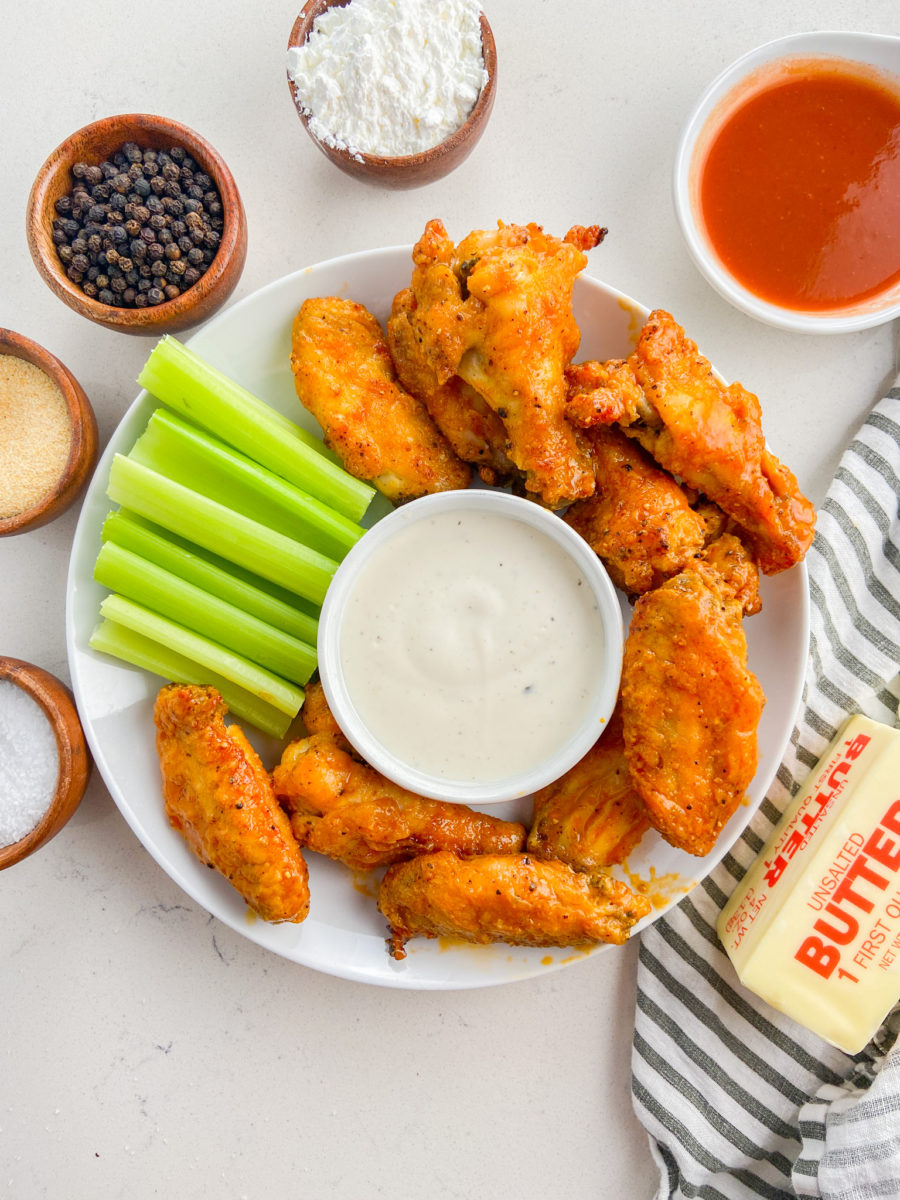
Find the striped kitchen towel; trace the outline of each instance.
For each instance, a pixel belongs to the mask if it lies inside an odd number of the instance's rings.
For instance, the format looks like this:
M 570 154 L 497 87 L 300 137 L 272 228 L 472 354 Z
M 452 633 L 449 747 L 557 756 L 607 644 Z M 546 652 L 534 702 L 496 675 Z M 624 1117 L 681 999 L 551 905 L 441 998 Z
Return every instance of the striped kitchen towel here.
M 849 1057 L 782 1015 L 741 986 L 714 929 L 721 907 L 763 846 L 783 810 L 848 714 L 858 712 L 892 725 L 897 721 L 900 659 L 900 385 L 876 406 L 843 456 L 823 506 L 808 559 L 811 603 L 810 661 L 799 722 L 775 781 L 751 824 L 714 872 L 673 910 L 641 935 L 632 1071 L 634 1109 L 648 1132 L 662 1178 L 657 1198 L 821 1197 L 830 1200 L 900 1199 L 900 1045 L 891 1052 L 900 1031 L 900 1005 L 861 1054 Z

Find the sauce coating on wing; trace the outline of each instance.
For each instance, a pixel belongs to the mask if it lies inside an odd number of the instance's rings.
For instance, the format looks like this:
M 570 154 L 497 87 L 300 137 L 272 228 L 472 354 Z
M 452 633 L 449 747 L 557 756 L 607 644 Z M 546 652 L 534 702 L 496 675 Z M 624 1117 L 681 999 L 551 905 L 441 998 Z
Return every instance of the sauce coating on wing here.
M 390 868 L 381 883 L 378 905 L 391 927 L 390 949 L 394 958 L 405 958 L 404 943 L 413 936 L 455 936 L 477 944 L 497 942 L 531 946 L 577 946 L 603 942 L 623 944 L 632 926 L 650 911 L 650 901 L 631 892 L 625 884 L 606 875 L 589 876 L 577 872 L 561 861 L 542 861 L 529 854 L 491 854 L 464 860 L 447 851 L 418 857 Z
M 376 319 L 361 305 L 335 296 L 305 300 L 293 323 L 291 364 L 298 398 L 322 426 L 326 444 L 337 453 L 347 472 L 372 484 L 395 504 L 427 494 L 469 486 L 471 474 L 430 418 L 422 403 L 400 387 L 382 331 Z
M 584 538 L 602 560 L 614 584 L 629 595 L 643 594 L 680 571 L 706 544 L 706 523 L 692 508 L 687 494 L 671 476 L 657 466 L 644 450 L 617 428 L 599 425 L 586 432 L 596 481 L 595 495 L 570 505 L 563 519 Z
M 175 684 L 162 688 L 155 703 L 154 714 L 166 812 L 173 827 L 182 834 L 195 855 L 227 877 L 254 912 L 269 922 L 301 922 L 307 916 L 309 905 L 306 864 L 287 817 L 278 804 L 268 775 L 240 727 L 224 725 L 225 705 L 215 688 Z
M 717 503 L 739 525 L 764 573 L 774 574 L 802 560 L 813 538 L 815 514 L 812 504 L 803 496 L 792 473 L 766 447 L 761 427 L 761 410 L 758 398 L 737 382 L 725 388 L 716 378 L 709 363 L 669 313 L 655 309 L 644 326 L 633 354 L 623 363 L 620 359 L 607 364 L 583 364 L 569 373 L 568 417 L 578 427 L 617 421 L 661 466 Z
M 761 687 L 747 667 L 747 648 L 741 620 L 741 606 L 715 569 L 698 563 L 636 601 L 624 652 L 622 698 L 625 751 L 633 783 L 644 801 L 653 824 L 669 843 L 700 857 L 710 852 L 720 831 L 742 799 L 755 773 L 757 762 L 757 727 L 765 700 Z
M 403 300 L 404 318 L 411 330 L 405 340 L 418 343 L 416 357 L 441 385 L 457 374 L 481 396 L 505 426 L 510 461 L 525 475 L 525 489 L 546 506 L 556 508 L 592 493 L 594 484 L 588 457 L 575 429 L 565 420 L 566 370 L 581 339 L 571 308 L 574 280 L 587 264 L 584 250 L 602 240 L 604 229 L 576 227 L 562 240 L 545 234 L 539 225 L 498 225 L 497 230 L 473 231 L 455 247 L 440 221 L 430 221 L 415 249 L 411 296 Z
M 462 855 L 517 851 L 525 845 L 525 827 L 479 812 L 462 805 L 423 798 L 392 783 L 369 766 L 352 757 L 326 733 L 289 744 L 272 776 L 277 796 L 291 814 L 291 825 L 301 844 L 356 869 L 371 869 L 434 850 L 451 849 Z
M 633 785 L 624 751 L 620 705 L 618 705 L 603 734 L 587 754 L 557 781 L 536 792 L 533 803 L 533 818 L 526 849 L 540 857 L 560 859 L 580 871 L 595 872 L 604 867 L 623 862 L 651 826 L 645 804 Z

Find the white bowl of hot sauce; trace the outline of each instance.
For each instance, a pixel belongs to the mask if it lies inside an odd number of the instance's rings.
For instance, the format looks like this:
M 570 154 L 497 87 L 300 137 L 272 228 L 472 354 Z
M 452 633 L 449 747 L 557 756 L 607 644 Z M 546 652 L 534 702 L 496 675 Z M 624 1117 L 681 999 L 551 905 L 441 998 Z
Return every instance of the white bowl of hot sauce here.
M 674 168 L 675 209 L 692 256 L 707 281 L 734 306 L 765 323 L 798 332 L 841 333 L 869 328 L 900 316 L 900 37 L 846 32 L 813 32 L 782 38 L 752 50 L 721 73 L 700 97 L 682 132 Z

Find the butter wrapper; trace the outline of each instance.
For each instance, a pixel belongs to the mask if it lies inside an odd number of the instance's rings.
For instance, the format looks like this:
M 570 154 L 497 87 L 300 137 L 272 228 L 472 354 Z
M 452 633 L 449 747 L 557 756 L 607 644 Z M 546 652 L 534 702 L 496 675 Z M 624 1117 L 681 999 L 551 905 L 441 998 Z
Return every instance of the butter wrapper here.
M 862 1050 L 900 997 L 900 732 L 859 715 L 846 722 L 784 814 L 759 857 L 741 881 L 720 915 L 716 930 L 743 984 L 776 1008 L 851 1055 Z

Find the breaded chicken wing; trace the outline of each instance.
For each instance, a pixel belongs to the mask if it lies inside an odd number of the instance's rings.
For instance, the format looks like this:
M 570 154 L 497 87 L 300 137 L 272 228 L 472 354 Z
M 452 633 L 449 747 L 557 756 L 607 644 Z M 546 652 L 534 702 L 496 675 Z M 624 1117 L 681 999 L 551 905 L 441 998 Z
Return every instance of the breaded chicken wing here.
M 542 861 L 529 854 L 489 854 L 465 860 L 446 850 L 389 867 L 379 890 L 378 906 L 391 927 L 390 952 L 397 959 L 405 957 L 405 943 L 414 936 L 454 936 L 478 944 L 501 942 L 530 946 L 579 946 L 602 942 L 623 944 L 631 927 L 651 910 L 648 900 L 631 892 L 626 885 L 604 874 L 590 877 L 557 860 Z
M 618 422 L 649 451 L 660 465 L 716 502 L 741 528 L 762 570 L 769 575 L 788 568 L 803 559 L 813 537 L 815 516 L 813 506 L 800 492 L 795 477 L 766 447 L 761 428 L 761 410 L 757 397 L 737 383 L 725 387 L 716 380 L 710 364 L 669 313 L 656 309 L 645 324 L 634 352 L 623 366 L 620 361 L 596 368 L 602 385 L 591 392 L 589 369 L 583 365 L 579 373 L 570 373 L 571 388 L 568 409 L 570 420 L 582 427 L 597 423 Z
M 539 857 L 560 859 L 580 871 L 593 872 L 625 860 L 651 826 L 645 804 L 634 788 L 625 757 L 620 706 L 617 707 L 601 737 L 586 755 L 558 780 L 537 792 L 533 801 L 533 818 L 526 848 Z
M 331 711 L 321 682 L 317 680 L 304 685 L 304 699 L 300 712 L 304 726 L 308 734 L 326 734 L 351 755 L 355 755 L 355 752 L 346 738 Z
M 173 684 L 160 689 L 154 711 L 166 813 L 173 827 L 180 832 L 197 857 L 226 876 L 257 915 L 270 922 L 302 922 L 308 913 L 309 901 L 306 864 L 286 816 L 276 801 L 269 777 L 239 726 L 224 724 L 226 706 L 215 688 Z
M 572 290 L 575 279 L 587 262 L 584 250 L 599 243 L 605 232 L 597 227 L 575 227 L 563 240 L 547 235 L 536 225 L 519 226 L 500 223 L 497 230 L 472 232 L 454 248 L 441 222 L 431 220 L 415 249 L 410 301 L 404 301 L 402 318 L 421 347 L 418 355 L 441 385 L 457 373 L 481 395 L 506 428 L 509 458 L 525 475 L 525 489 L 546 506 L 556 508 L 593 493 L 594 481 L 587 454 L 564 414 L 567 388 L 565 373 L 581 337 L 572 312 Z
M 323 428 L 325 441 L 351 474 L 374 485 L 394 504 L 434 492 L 467 487 L 471 479 L 470 469 L 456 456 L 419 401 L 399 386 L 381 328 L 375 318 L 361 305 L 335 296 L 305 300 L 293 323 L 291 363 L 298 397 Z
M 291 816 L 291 824 L 300 844 L 356 869 L 370 869 L 434 850 L 450 849 L 465 856 L 490 852 L 511 853 L 525 846 L 524 826 L 474 811 L 462 805 L 426 799 L 393 784 L 369 766 L 354 758 L 326 734 L 317 734 L 288 746 L 273 773 L 274 791 Z
M 616 586 L 631 596 L 642 594 L 679 572 L 706 544 L 706 526 L 703 518 L 694 511 L 685 492 L 671 476 L 659 468 L 640 446 L 615 427 L 597 426 L 587 432 L 596 482 L 595 494 L 570 506 L 563 519 L 586 540 L 603 562 Z
M 697 562 L 659 588 L 638 598 L 626 640 L 623 664 L 622 706 L 625 752 L 633 784 L 646 805 L 652 824 L 669 843 L 701 857 L 711 850 L 721 830 L 742 799 L 757 766 L 757 727 L 765 699 L 760 685 L 747 667 L 747 648 L 741 620 L 741 605 L 715 568 Z
M 744 616 L 753 615 L 759 612 L 762 606 L 759 588 L 759 572 L 754 559 L 738 537 L 734 533 L 724 532 L 711 541 L 698 556 L 698 560 L 714 568 L 722 578 L 728 590 L 739 601 Z
M 476 391 L 455 374 L 442 383 L 438 382 L 410 319 L 416 301 L 410 288 L 400 292 L 394 299 L 392 313 L 387 326 L 388 345 L 401 385 L 422 403 L 459 458 L 475 467 L 484 483 L 502 486 L 516 476 L 516 468 L 508 456 L 509 440 L 503 422 Z

